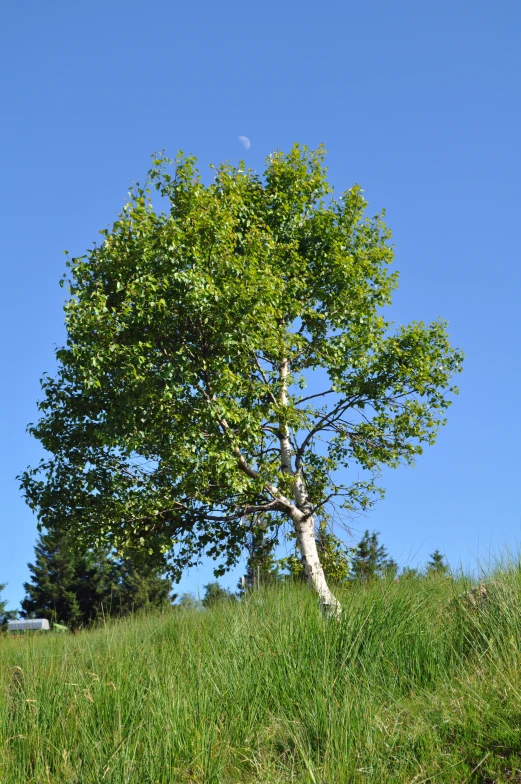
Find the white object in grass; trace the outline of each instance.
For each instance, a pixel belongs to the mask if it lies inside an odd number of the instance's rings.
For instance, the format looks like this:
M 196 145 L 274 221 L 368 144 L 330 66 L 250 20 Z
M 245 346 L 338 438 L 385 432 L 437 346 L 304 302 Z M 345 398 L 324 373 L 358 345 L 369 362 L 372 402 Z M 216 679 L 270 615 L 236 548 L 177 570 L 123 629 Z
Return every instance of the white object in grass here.
M 48 631 L 50 628 L 48 619 L 29 619 L 25 620 L 8 621 L 8 632 L 27 631 L 35 631 L 42 630 Z

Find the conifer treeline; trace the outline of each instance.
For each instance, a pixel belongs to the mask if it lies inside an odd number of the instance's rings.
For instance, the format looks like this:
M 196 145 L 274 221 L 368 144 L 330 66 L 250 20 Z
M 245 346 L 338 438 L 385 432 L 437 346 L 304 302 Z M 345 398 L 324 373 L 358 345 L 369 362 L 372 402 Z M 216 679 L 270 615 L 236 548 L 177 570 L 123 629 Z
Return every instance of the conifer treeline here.
M 26 594 L 21 604 L 21 618 L 46 618 L 52 623 L 62 623 L 73 629 L 86 626 L 102 617 L 125 615 L 133 611 L 170 605 L 177 597 L 172 591 L 172 581 L 158 571 L 117 556 L 105 548 L 79 553 L 70 540 L 50 531 L 41 535 L 35 547 L 35 563 L 28 564 L 31 575 L 30 582 L 24 583 Z M 329 531 L 325 518 L 320 524 L 317 534 L 317 546 L 327 579 L 336 585 L 353 581 L 366 582 L 385 577 L 416 578 L 422 576 L 418 570 L 406 567 L 400 573 L 396 564 L 379 540 L 379 532 L 366 530 L 356 547 L 348 547 Z M 286 579 L 304 580 L 303 568 L 297 547 L 290 556 L 277 560 L 275 554 L 276 536 L 270 536 L 267 521 L 258 515 L 251 523 L 246 574 L 238 583 L 239 596 L 250 590 Z M 200 604 L 207 608 L 221 601 L 234 601 L 237 597 L 214 580 L 207 585 L 201 603 L 191 594 L 183 593 L 178 602 L 179 607 L 190 608 Z M 442 553 L 437 549 L 431 554 L 424 575 L 448 574 L 449 568 Z M 0 626 L 18 614 L 14 611 L 7 611 L 0 597 Z M 0 594 L 6 585 L 0 584 Z
M 379 540 L 379 532 L 366 530 L 356 547 L 348 547 L 337 537 L 328 530 L 327 520 L 325 517 L 320 523 L 317 535 L 317 547 L 326 578 L 333 584 L 339 584 L 356 581 L 367 582 L 377 578 L 421 577 L 419 570 L 406 567 L 400 572 L 397 562 L 389 556 L 386 548 Z M 275 539 L 268 537 L 268 530 L 261 517 L 257 518 L 251 528 L 249 552 L 246 574 L 239 584 L 239 588 L 242 592 L 258 585 L 268 584 L 288 577 L 299 580 L 304 579 L 304 571 L 297 546 L 292 554 L 277 561 L 274 554 Z M 442 553 L 437 549 L 431 555 L 424 574 L 448 574 L 449 568 Z
M 52 623 L 60 622 L 74 629 L 106 616 L 124 615 L 147 607 L 157 607 L 171 604 L 172 581 L 155 571 L 136 567 L 131 560 L 118 557 L 105 548 L 78 553 L 69 539 L 51 531 L 41 534 L 35 549 L 35 562 L 28 565 L 32 581 L 24 583 L 26 595 L 21 604 L 21 617 L 26 618 L 35 617 L 46 618 Z

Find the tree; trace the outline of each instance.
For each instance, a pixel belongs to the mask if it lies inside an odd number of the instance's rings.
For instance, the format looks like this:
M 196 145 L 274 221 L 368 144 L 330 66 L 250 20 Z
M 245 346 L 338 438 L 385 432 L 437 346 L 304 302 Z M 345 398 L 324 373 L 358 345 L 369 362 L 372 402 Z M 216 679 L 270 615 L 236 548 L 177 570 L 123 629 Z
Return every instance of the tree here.
M 374 531 L 371 535 L 368 529 L 355 549 L 351 567 L 351 577 L 356 580 L 367 582 L 377 577 L 382 577 L 386 576 L 395 577 L 397 570 L 397 565 L 395 561 L 389 557 L 385 546 L 380 544 L 378 539 L 379 533 Z
M 6 606 L 7 602 L 1 598 L 1 593 L 5 590 L 6 584 L 0 584 L 0 630 L 6 627 L 8 621 L 16 617 L 17 614 L 16 611 L 7 611 Z
M 333 583 L 342 583 L 347 580 L 351 569 L 351 564 L 353 553 L 352 549 L 345 546 L 332 532 L 328 530 L 326 520 L 322 519 L 320 523 L 317 535 L 317 548 L 322 566 L 327 579 Z
M 74 628 L 91 619 L 92 615 L 96 612 L 104 594 L 98 590 L 100 581 L 94 578 L 90 563 L 69 546 L 66 537 L 54 530 L 41 535 L 35 547 L 35 564 L 27 564 L 31 575 L 31 582 L 23 583 L 26 595 L 21 604 L 21 615 L 26 618 L 35 617 L 43 617 L 52 622 L 60 622 Z
M 176 593 L 172 595 L 172 582 L 164 575 L 144 567 L 138 568 L 130 559 L 126 558 L 117 563 L 117 570 L 119 574 L 119 582 L 117 596 L 117 611 L 121 614 L 154 608 L 169 607 L 177 597 Z
M 430 575 L 434 574 L 439 575 L 444 575 L 448 573 L 449 569 L 448 565 L 445 562 L 445 558 L 443 554 L 437 548 L 430 556 L 430 560 L 427 565 L 427 574 Z
M 202 603 L 205 608 L 210 608 L 223 602 L 236 602 L 236 597 L 231 592 L 220 585 L 218 581 L 213 581 L 204 586 L 205 590 L 205 594 L 203 598 Z
M 113 227 L 102 230 L 102 243 L 68 262 L 67 343 L 57 350 L 57 375 L 43 377 L 39 422 L 29 428 L 49 454 L 20 476 L 23 491 L 40 524 L 74 530 L 78 548 L 102 539 L 115 549 L 145 551 L 154 562 L 167 561 L 174 574 L 199 561 L 203 551 L 220 561 L 216 577 L 238 561 L 248 533 L 242 519 L 260 512 L 290 526 L 296 535 L 307 580 L 317 592 L 325 611 L 335 613 L 339 605 L 326 583 L 314 536 L 316 515 L 330 502 L 348 514 L 369 508 L 383 491 L 376 483 L 381 467 L 412 463 L 424 444 L 433 444 L 455 388 L 450 379 L 461 368 L 462 354 L 449 345 L 445 324 L 414 322 L 393 332 L 382 313 L 397 285 L 397 274 L 387 271 L 394 255 L 382 216 L 365 217 L 367 204 L 357 184 L 334 200 L 326 176 L 323 148 L 313 152 L 296 144 L 287 155 L 279 152 L 269 156 L 263 178 L 241 165 L 221 164 L 209 185 L 201 180 L 194 157 L 177 156 L 172 174 L 168 158 L 155 159 L 145 187 L 136 186 Z M 150 192 L 157 188 L 167 211 L 154 212 Z M 316 386 L 305 392 L 310 377 Z
M 32 581 L 24 584 L 26 595 L 21 604 L 23 617 L 45 617 L 53 623 L 62 622 L 74 629 L 86 625 L 100 616 L 121 615 L 146 607 L 168 605 L 172 582 L 153 571 L 136 568 L 129 559 L 120 559 L 104 546 L 78 553 L 69 535 L 65 535 L 58 531 L 50 531 L 41 535 L 35 547 L 35 563 L 28 565 Z
M 174 607 L 189 610 L 193 610 L 197 608 L 198 604 L 197 600 L 193 594 L 189 592 L 184 592 L 186 593 L 182 593 Z

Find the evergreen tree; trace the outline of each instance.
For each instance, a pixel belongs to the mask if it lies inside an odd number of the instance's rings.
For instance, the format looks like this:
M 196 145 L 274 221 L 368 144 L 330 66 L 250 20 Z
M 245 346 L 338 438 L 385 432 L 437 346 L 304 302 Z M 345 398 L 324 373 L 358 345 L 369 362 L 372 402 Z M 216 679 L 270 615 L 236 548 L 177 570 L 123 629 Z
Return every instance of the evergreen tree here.
M 23 618 L 38 617 L 46 618 L 51 622 L 60 622 L 75 628 L 90 618 L 90 614 L 85 618 L 87 606 L 91 612 L 96 604 L 92 601 L 91 583 L 87 559 L 74 553 L 60 534 L 50 531 L 42 535 L 35 547 L 35 564 L 27 564 L 31 574 L 31 583 L 24 583 L 26 595 L 21 604 L 22 609 L 21 614 Z
M 171 594 L 172 585 L 171 581 L 155 571 L 143 569 L 138 569 L 130 559 L 123 559 L 119 567 L 120 583 L 118 587 L 118 610 L 123 614 L 134 611 L 155 607 L 165 607 L 170 605 L 177 597 Z
M 205 590 L 205 595 L 203 598 L 202 603 L 205 608 L 210 608 L 222 602 L 236 601 L 236 596 L 220 585 L 218 581 L 214 581 L 204 586 Z
M 371 535 L 367 529 L 361 540 L 355 549 L 351 567 L 351 578 L 364 582 L 367 582 L 377 577 L 389 576 L 394 577 L 397 571 L 397 565 L 395 561 L 389 557 L 385 546 L 380 544 L 378 540 L 379 532 L 373 532 Z
M 6 610 L 6 601 L 1 599 L 1 593 L 5 588 L 7 584 L 0 584 L 0 629 L 4 629 L 6 626 L 8 621 L 16 617 L 16 611 L 10 611 Z
M 5 608 L 6 603 L 5 600 L 2 600 L 1 595 L 2 591 L 6 588 L 6 584 L 1 584 L 0 582 L 0 616 L 1 618 L 6 611 Z
M 448 573 L 449 569 L 448 565 L 446 564 L 444 555 L 437 548 L 430 556 L 430 560 L 427 565 L 427 574 L 430 575 L 436 574 L 437 575 L 444 575 Z
M 41 535 L 35 549 L 35 564 L 28 564 L 32 581 L 24 584 L 26 595 L 22 603 L 22 617 L 43 617 L 53 623 L 58 622 L 66 624 L 73 629 L 84 626 L 102 616 L 122 615 L 144 607 L 161 606 L 167 603 L 171 587 L 171 581 L 144 567 L 138 568 L 128 559 L 117 558 L 107 547 L 79 553 L 69 538 L 52 530 Z

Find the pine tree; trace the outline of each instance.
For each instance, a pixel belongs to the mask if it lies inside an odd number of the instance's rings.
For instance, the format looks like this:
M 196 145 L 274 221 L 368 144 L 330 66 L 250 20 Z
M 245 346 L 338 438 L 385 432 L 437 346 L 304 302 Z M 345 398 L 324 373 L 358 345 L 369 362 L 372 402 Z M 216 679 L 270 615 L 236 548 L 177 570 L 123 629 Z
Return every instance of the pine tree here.
M 157 572 L 142 566 L 138 568 L 131 560 L 119 558 L 106 547 L 79 553 L 70 539 L 54 531 L 49 531 L 41 535 L 35 549 L 35 564 L 28 564 L 32 581 L 24 584 L 26 595 L 22 603 L 22 617 L 43 617 L 54 623 L 63 623 L 73 629 L 86 625 L 100 617 L 122 615 L 147 607 L 163 606 L 168 603 L 172 583 Z
M 421 575 L 420 575 L 419 571 L 415 568 L 409 567 L 407 566 L 402 569 L 400 576 L 400 580 L 414 580 L 419 579 Z
M 355 549 L 351 567 L 351 578 L 363 582 L 367 582 L 377 577 L 382 577 L 386 576 L 395 577 L 397 570 L 397 565 L 395 561 L 389 557 L 385 546 L 380 544 L 378 540 L 379 532 L 373 532 L 371 535 L 368 529 Z
M 5 611 L 5 607 L 6 603 L 5 600 L 2 600 L 1 595 L 2 591 L 5 589 L 6 585 L 4 582 L 4 584 L 0 583 L 0 616 L 2 616 L 6 610 Z
M 120 582 L 118 596 L 118 610 L 123 614 L 145 609 L 164 607 L 171 605 L 177 596 L 171 594 L 172 585 L 171 581 L 158 572 L 147 569 L 138 569 L 129 558 L 122 560 L 119 568 Z
M 448 574 L 449 568 L 445 561 L 445 556 L 437 548 L 430 556 L 430 560 L 427 565 L 427 574 L 430 575 L 436 574 L 437 575 L 443 575 Z
M 51 622 L 61 622 L 75 629 L 91 617 L 85 618 L 87 605 L 91 610 L 95 608 L 91 596 L 91 584 L 89 570 L 86 558 L 76 555 L 67 544 L 63 537 L 55 532 L 50 531 L 41 535 L 35 547 L 35 564 L 28 564 L 31 575 L 31 583 L 24 583 L 26 595 L 21 604 L 22 609 L 21 614 L 23 618 L 38 617 L 46 618 Z

